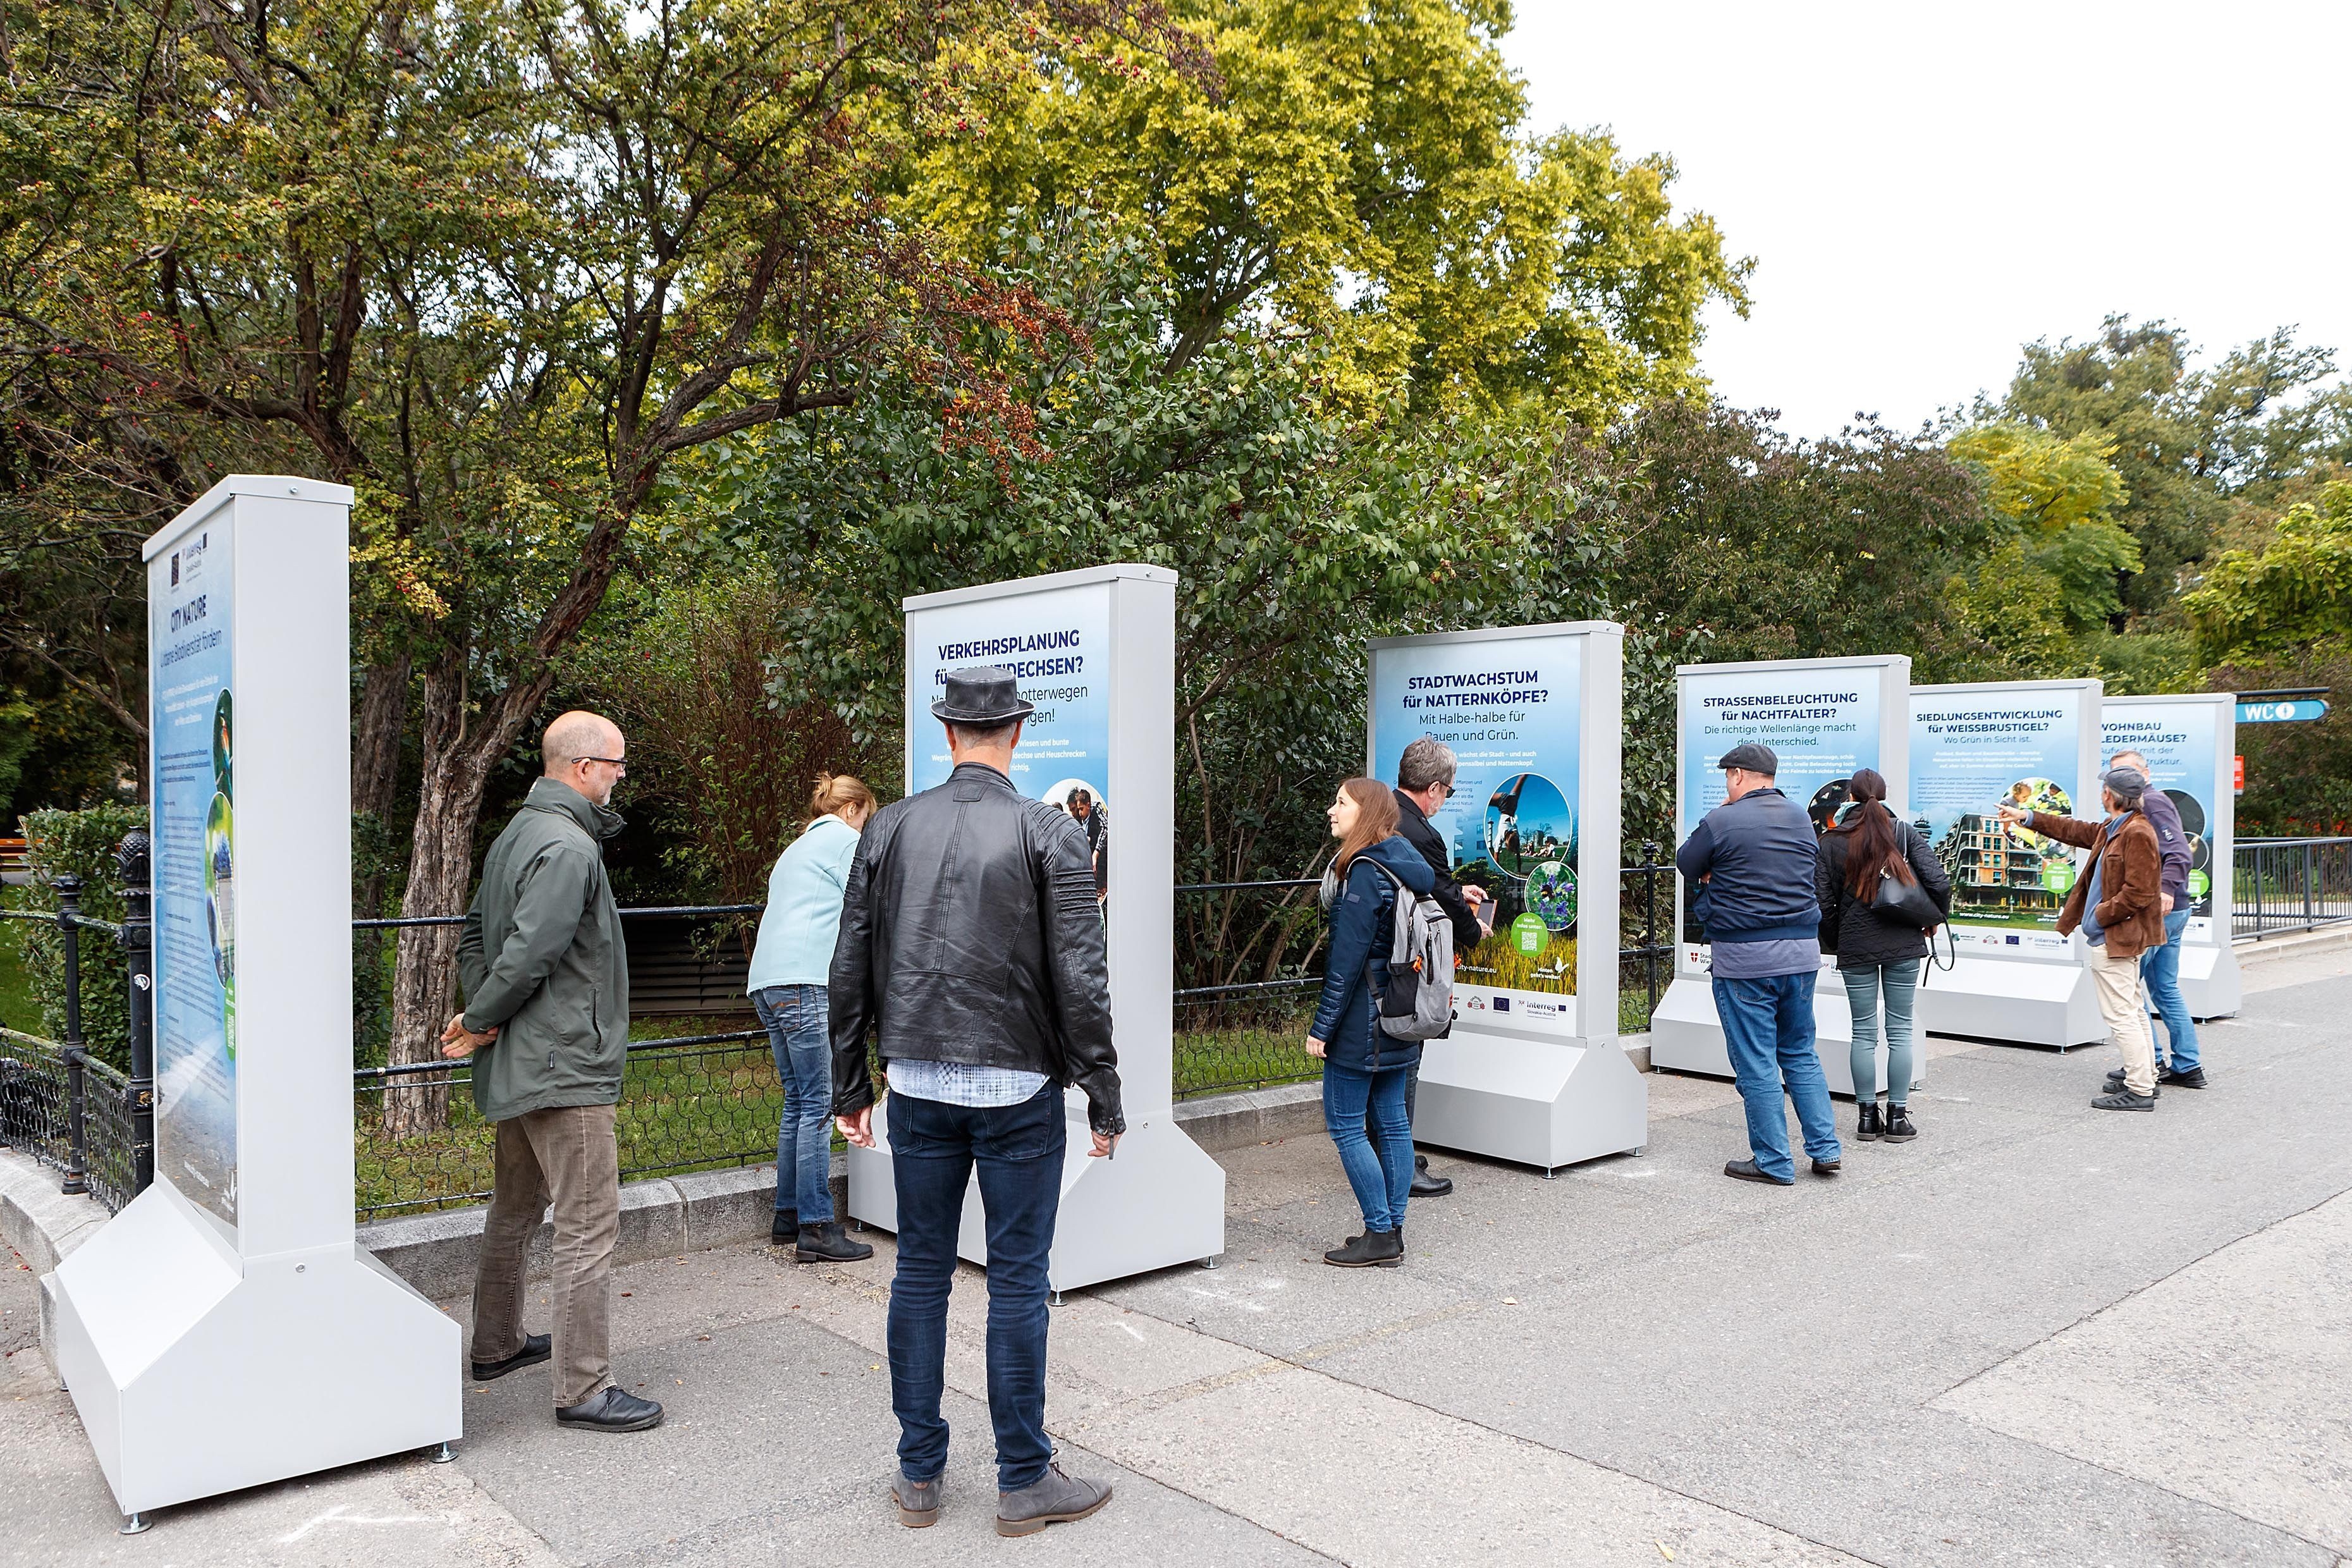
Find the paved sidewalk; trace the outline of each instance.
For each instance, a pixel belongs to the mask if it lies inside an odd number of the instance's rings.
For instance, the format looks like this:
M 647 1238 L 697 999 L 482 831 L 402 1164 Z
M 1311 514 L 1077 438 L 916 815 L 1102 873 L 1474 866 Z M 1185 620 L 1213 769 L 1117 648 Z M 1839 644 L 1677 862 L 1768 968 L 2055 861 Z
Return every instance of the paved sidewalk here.
M 624 1380 L 670 1407 L 657 1433 L 617 1438 L 555 1430 L 540 1370 L 467 1393 L 468 1436 L 453 1466 L 404 1458 L 163 1513 L 152 1533 L 125 1541 L 69 1406 L 30 1350 L 31 1277 L 0 1256 L 0 1463 L 13 1478 L 0 1559 L 42 1564 L 608 1564 L 1062 1563 L 1623 1564 L 2248 1565 L 2337 1568 L 2352 1539 L 2352 1079 L 2336 1068 L 2352 1033 L 2352 950 L 2336 948 L 2254 968 L 2244 1014 L 2207 1031 L 2213 1089 L 2168 1092 L 2153 1116 L 2087 1110 L 2112 1057 L 1933 1042 L 1916 1143 L 1849 1145 L 1846 1174 L 1783 1190 L 1726 1182 L 1718 1167 L 1742 1151 L 1737 1096 L 1712 1080 L 1654 1078 L 1651 1152 L 1584 1165 L 1559 1178 L 1441 1156 L 1460 1190 L 1413 1209 L 1402 1270 L 1333 1271 L 1318 1255 L 1360 1225 L 1327 1141 L 1306 1137 L 1227 1154 L 1232 1214 L 1225 1268 L 1182 1268 L 1076 1295 L 1054 1315 L 1050 1414 L 1069 1468 L 1113 1476 L 1119 1496 L 1097 1520 L 1014 1542 L 993 1537 L 977 1273 L 960 1281 L 949 1363 L 956 1449 L 940 1526 L 900 1529 L 882 1495 L 895 1436 L 879 1352 L 890 1252 L 849 1268 L 798 1268 L 764 1247 L 700 1253 L 622 1270 L 615 1340 Z

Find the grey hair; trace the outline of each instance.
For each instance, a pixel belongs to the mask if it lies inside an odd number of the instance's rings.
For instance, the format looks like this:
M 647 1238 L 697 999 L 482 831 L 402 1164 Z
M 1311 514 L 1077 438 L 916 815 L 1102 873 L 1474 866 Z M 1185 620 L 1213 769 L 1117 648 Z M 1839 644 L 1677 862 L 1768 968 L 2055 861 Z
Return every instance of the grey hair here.
M 988 747 L 1009 742 L 1014 728 L 1022 721 L 1016 719 L 985 725 L 952 721 L 945 721 L 957 741 L 965 748 Z
M 1409 793 L 1421 791 L 1433 784 L 1452 784 L 1456 773 L 1457 760 L 1454 751 L 1431 736 L 1425 735 L 1406 745 L 1398 763 L 1397 787 Z

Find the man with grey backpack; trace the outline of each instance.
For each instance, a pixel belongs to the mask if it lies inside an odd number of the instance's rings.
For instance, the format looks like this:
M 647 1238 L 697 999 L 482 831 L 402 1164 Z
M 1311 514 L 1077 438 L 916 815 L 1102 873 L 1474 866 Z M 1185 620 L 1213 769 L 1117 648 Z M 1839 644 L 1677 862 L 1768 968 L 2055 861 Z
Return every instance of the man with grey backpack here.
M 1340 784 L 1327 816 L 1339 847 L 1321 891 L 1328 925 L 1328 966 L 1307 1049 L 1324 1062 L 1323 1097 L 1326 1123 L 1364 1218 L 1365 1231 L 1324 1254 L 1326 1262 L 1341 1268 L 1397 1267 L 1403 1256 L 1403 1221 L 1414 1166 L 1406 1095 L 1409 1070 L 1420 1060 L 1421 1041 L 1443 1030 L 1450 1017 L 1452 928 L 1431 898 L 1436 878 L 1420 853 L 1397 833 L 1398 811 L 1392 792 L 1370 778 L 1349 778 Z M 1368 1121 L 1381 1131 L 1377 1151 L 1367 1135 Z

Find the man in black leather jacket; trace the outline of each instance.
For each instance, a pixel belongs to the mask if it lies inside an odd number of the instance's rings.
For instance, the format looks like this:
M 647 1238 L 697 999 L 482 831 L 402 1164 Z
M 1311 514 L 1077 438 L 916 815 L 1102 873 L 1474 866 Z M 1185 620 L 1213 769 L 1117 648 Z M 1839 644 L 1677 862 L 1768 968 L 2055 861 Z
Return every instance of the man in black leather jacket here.
M 1475 910 L 1486 897 L 1483 889 L 1458 884 L 1453 872 L 1453 856 L 1428 817 L 1451 795 L 1458 762 L 1451 749 L 1426 734 L 1408 744 L 1401 756 L 1393 792 L 1399 809 L 1398 833 L 1429 863 L 1438 880 L 1432 895 L 1451 920 L 1456 954 L 1467 954 L 1486 932 Z M 1432 1173 L 1427 1157 L 1416 1152 L 1410 1197 L 1426 1198 L 1449 1194 L 1454 1189 L 1452 1178 Z M 1408 1122 L 1414 1115 L 1420 1064 L 1418 1058 L 1409 1070 L 1406 1092 Z
M 1075 1085 L 1087 1096 L 1094 1157 L 1108 1157 L 1125 1129 L 1108 991 L 1105 939 L 1084 830 L 1054 805 L 1018 795 L 1010 781 L 1011 756 L 1032 705 L 1020 698 L 1011 673 L 986 667 L 952 672 L 931 712 L 944 722 L 954 768 L 946 783 L 882 808 L 867 822 L 849 872 L 828 987 L 836 1121 L 849 1142 L 875 1147 L 868 1033 L 876 1035 L 891 1091 L 887 1120 L 900 1233 L 887 1329 L 901 1474 L 892 1486 L 903 1523 L 919 1527 L 936 1521 L 950 1438 L 940 1414 L 948 1301 L 967 1185 L 977 1167 L 986 1226 L 990 1298 L 987 1358 L 999 1476 L 998 1532 L 1015 1536 L 1093 1514 L 1110 1500 L 1108 1484 L 1062 1473 L 1044 1428 L 1047 1276 L 1067 1139 L 1062 1088 Z

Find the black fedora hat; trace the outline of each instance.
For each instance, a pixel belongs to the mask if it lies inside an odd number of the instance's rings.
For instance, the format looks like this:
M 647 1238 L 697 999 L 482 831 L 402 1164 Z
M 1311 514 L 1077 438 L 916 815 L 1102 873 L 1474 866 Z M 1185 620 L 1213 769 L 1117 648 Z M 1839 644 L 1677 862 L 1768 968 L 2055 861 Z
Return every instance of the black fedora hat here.
M 1007 723 L 1032 714 L 1035 707 L 1019 697 L 1013 674 L 998 667 L 974 667 L 950 672 L 945 678 L 945 695 L 931 705 L 932 715 L 947 722 L 968 725 L 985 725 Z

